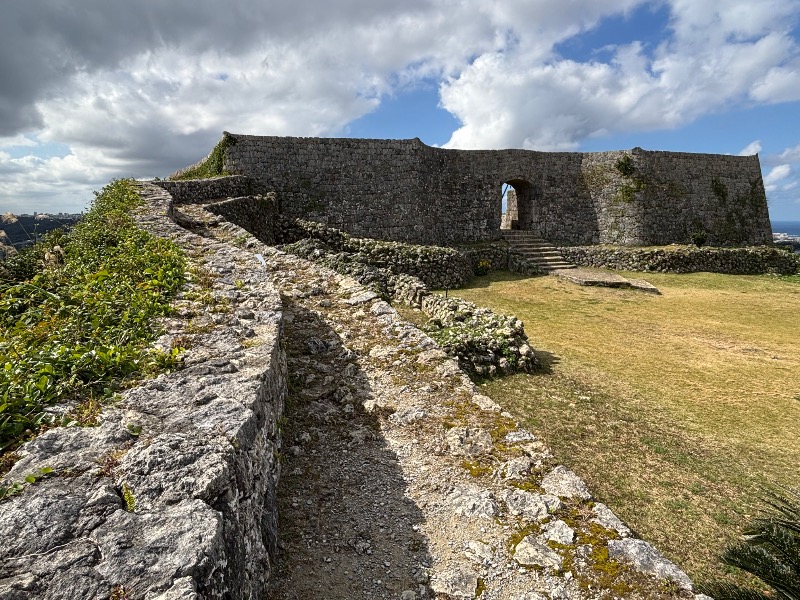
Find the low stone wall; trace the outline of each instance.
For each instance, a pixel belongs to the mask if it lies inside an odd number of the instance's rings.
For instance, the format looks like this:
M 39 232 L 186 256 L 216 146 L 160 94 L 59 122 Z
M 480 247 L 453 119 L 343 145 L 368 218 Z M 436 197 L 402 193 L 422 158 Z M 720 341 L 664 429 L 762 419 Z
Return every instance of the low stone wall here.
M 271 193 L 261 196 L 248 196 L 232 198 L 206 206 L 206 209 L 215 214 L 223 217 L 228 221 L 238 225 L 264 243 L 272 245 L 279 242 L 282 236 L 276 194 Z
M 432 293 L 427 285 L 420 278 L 404 273 L 394 273 L 388 268 L 370 264 L 368 256 L 344 252 L 331 252 L 322 241 L 307 238 L 283 247 L 286 251 L 316 262 L 352 277 L 361 284 L 371 288 L 382 297 L 420 309 L 430 317 L 429 323 L 422 328 L 451 356 L 457 359 L 462 370 L 478 377 L 489 377 L 501 374 L 532 371 L 536 364 L 535 354 L 528 344 L 522 322 L 515 318 L 497 314 L 458 298 L 448 298 Z
M 313 239 L 323 243 L 328 251 L 345 252 L 352 255 L 352 260 L 378 268 L 387 269 L 395 274 L 406 274 L 419 278 L 428 286 L 435 289 L 452 289 L 463 286 L 473 276 L 473 270 L 469 260 L 460 252 L 452 248 L 409 244 L 400 242 L 389 242 L 364 238 L 354 238 L 339 230 L 312 221 L 296 220 L 284 222 L 284 240 Z
M 280 437 L 277 423 L 282 414 L 286 382 L 285 358 L 279 342 L 282 314 L 280 298 L 253 253 L 191 234 L 169 220 L 169 195 L 153 185 L 143 185 L 146 207 L 135 216 L 147 231 L 174 240 L 192 253 L 214 287 L 202 290 L 214 305 L 202 304 L 188 296 L 178 302 L 178 317 L 165 322 L 167 332 L 157 343 L 164 348 L 187 346 L 183 369 L 122 393 L 120 402 L 103 410 L 100 427 L 52 428 L 20 448 L 21 458 L 4 478 L 4 486 L 52 468 L 52 472 L 1 504 L 0 516 L 0 598 L 63 598 L 232 599 L 260 597 L 272 568 L 277 542 L 275 490 L 279 474 Z
M 150 182 L 167 191 L 172 196 L 173 204 L 204 204 L 214 200 L 224 198 L 245 196 L 249 194 L 252 186 L 250 178 L 242 175 L 234 175 L 210 179 L 201 179 L 177 181 L 165 180 L 158 180 Z
M 701 272 L 712 272 L 730 274 L 762 274 L 766 273 L 793 274 L 800 270 L 800 256 L 792 254 L 781 249 L 767 246 L 732 248 L 677 246 L 658 248 L 627 248 L 615 246 L 582 246 L 558 248 L 565 259 L 580 266 L 601 267 L 632 271 L 682 273 Z
M 475 274 L 481 274 L 486 264 L 488 264 L 488 270 L 506 270 L 525 275 L 541 275 L 547 272 L 528 261 L 521 253 L 504 241 L 497 241 L 486 244 L 457 247 L 458 251 L 464 255 L 470 263 Z
M 532 371 L 537 364 L 535 356 L 527 341 L 523 323 L 515 317 L 497 314 L 490 310 L 458 298 L 446 298 L 440 295 L 430 294 L 423 297 L 420 308 L 432 319 L 424 329 L 449 355 L 458 359 L 460 368 L 481 377 L 492 377 L 497 375 Z

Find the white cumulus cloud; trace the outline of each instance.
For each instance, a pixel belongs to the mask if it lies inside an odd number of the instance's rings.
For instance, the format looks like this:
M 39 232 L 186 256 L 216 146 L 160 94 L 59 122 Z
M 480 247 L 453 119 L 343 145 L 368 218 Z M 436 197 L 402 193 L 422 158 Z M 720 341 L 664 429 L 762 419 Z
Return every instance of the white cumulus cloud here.
M 331 3 L 314 0 L 239 0 L 220 10 L 220 2 L 143 0 L 132 3 L 86 0 L 75 6 L 56 0 L 8 3 L 0 23 L 0 210 L 79 208 L 112 176 L 163 176 L 206 155 L 224 130 L 251 134 L 324 136 L 345 133 L 350 122 L 376 109 L 384 98 L 432 81 L 439 85 L 441 105 L 461 122 L 446 146 L 464 148 L 520 147 L 557 150 L 576 149 L 584 138 L 679 127 L 701 116 L 743 105 L 792 101 L 800 88 L 800 52 L 793 33 L 800 10 L 800 0 L 664 0 L 656 4 L 639 0 L 506 0 L 497 3 L 480 0 L 343 0 Z M 598 29 L 610 18 L 620 19 L 651 7 L 663 7 L 669 21 L 654 41 L 627 39 L 583 60 L 559 55 L 559 45 Z M 46 150 L 53 145 L 64 146 L 57 157 Z
M 749 156 L 757 154 L 761 151 L 762 147 L 760 140 L 755 140 L 749 144 L 742 149 L 738 154 L 740 156 Z
M 777 189 L 777 183 L 787 177 L 791 174 L 791 166 L 787 164 L 784 164 L 773 167 L 770 171 L 764 178 L 764 182 L 765 188 L 768 192 Z

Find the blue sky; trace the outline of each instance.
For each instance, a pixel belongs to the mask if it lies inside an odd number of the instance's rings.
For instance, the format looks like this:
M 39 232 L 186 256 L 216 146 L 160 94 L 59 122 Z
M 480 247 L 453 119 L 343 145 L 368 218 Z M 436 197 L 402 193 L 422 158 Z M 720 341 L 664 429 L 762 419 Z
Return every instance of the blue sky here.
M 392 0 L 234 0 L 223 14 L 212 0 L 137 1 L 84 0 L 76 9 L 56 0 L 39 0 L 5 6 L 0 36 L 0 212 L 76 212 L 89 204 L 94 191 L 114 177 L 162 177 L 205 156 L 224 131 L 267 135 L 421 138 L 427 144 L 451 148 L 524 148 L 542 150 L 595 151 L 636 147 L 694 152 L 759 154 L 773 220 L 800 220 L 800 0 L 558 0 L 407 0 L 401 4 Z

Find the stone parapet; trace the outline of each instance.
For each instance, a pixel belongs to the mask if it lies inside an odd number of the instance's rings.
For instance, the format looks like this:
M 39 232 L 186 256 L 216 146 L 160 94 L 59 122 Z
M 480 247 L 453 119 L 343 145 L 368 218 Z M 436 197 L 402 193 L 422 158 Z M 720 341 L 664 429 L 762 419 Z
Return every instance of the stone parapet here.
M 165 180 L 160 180 L 149 182 L 167 191 L 172 197 L 172 202 L 177 205 L 182 204 L 207 204 L 214 200 L 244 196 L 251 193 L 252 183 L 248 177 L 240 175 L 234 175 L 208 179 L 179 180 L 175 181 Z
M 277 546 L 275 490 L 279 474 L 280 437 L 278 423 L 282 414 L 286 382 L 285 358 L 279 342 L 282 319 L 281 300 L 253 253 L 194 235 L 171 222 L 169 196 L 156 186 L 144 185 L 141 193 L 148 203 L 135 215 L 141 226 L 154 235 L 171 238 L 188 251 L 195 266 L 213 282 L 206 292 L 215 308 L 186 299 L 179 301 L 178 316 L 165 322 L 167 332 L 157 343 L 163 349 L 185 345 L 184 368 L 122 393 L 119 402 L 103 410 L 99 427 L 54 428 L 40 435 L 17 451 L 22 457 L 4 478 L 6 485 L 50 468 L 53 472 L 4 502 L 0 511 L 0 598 L 102 598 L 195 599 L 259 597 L 270 575 Z

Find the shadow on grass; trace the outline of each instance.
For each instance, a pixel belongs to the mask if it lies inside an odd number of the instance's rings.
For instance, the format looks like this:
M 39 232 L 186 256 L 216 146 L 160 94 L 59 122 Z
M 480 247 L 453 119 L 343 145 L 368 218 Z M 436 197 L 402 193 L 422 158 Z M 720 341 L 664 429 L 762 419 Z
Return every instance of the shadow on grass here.
M 558 365 L 561 361 L 560 357 L 550 352 L 543 350 L 534 349 L 534 354 L 538 363 L 533 375 L 553 375 L 553 366 Z
M 486 275 L 473 277 L 467 284 L 463 286 L 463 289 L 484 288 L 489 287 L 492 283 L 497 282 L 518 281 L 531 278 L 546 277 L 546 274 L 526 275 L 512 272 L 503 270 L 505 271 L 493 271 Z

